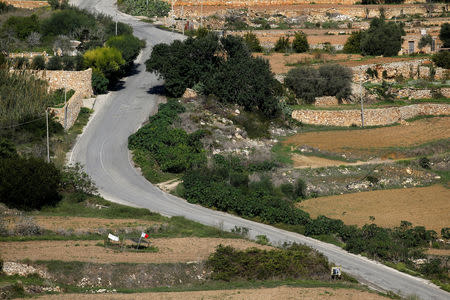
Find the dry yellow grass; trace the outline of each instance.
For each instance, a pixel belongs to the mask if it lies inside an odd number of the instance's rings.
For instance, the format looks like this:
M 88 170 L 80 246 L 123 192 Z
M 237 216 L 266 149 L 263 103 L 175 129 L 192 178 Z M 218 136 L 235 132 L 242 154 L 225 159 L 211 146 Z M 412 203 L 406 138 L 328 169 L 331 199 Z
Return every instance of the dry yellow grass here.
M 374 223 L 380 226 L 387 227 L 392 227 L 399 226 L 401 221 L 404 220 L 411 222 L 415 226 L 424 226 L 428 229 L 432 229 L 439 233 L 442 227 L 450 227 L 450 190 L 440 185 L 436 185 L 428 187 L 372 191 L 316 198 L 307 200 L 298 204 L 298 207 L 310 213 L 313 218 L 319 215 L 324 215 L 331 218 L 341 219 L 345 224 L 362 226 L 372 221 L 368 220 L 370 216 L 376 217 Z
M 270 249 L 271 247 L 261 245 L 248 241 L 240 239 L 200 238 L 162 238 L 158 239 L 150 239 L 151 245 L 158 247 L 159 251 L 155 253 L 145 252 L 137 253 L 132 251 L 123 253 L 118 251 L 100 246 L 95 246 L 99 242 L 103 244 L 103 241 L 38 241 L 16 242 L 1 242 L 0 246 L 2 257 L 5 261 L 16 261 L 25 259 L 36 260 L 47 260 L 78 261 L 100 263 L 115 263 L 119 262 L 134 263 L 167 263 L 196 261 L 205 260 L 215 249 L 219 244 L 228 245 L 238 249 L 245 249 L 251 247 L 256 247 L 262 249 Z
M 368 292 L 349 289 L 315 288 L 303 288 L 289 287 L 281 286 L 283 287 L 272 288 L 250 289 L 223 290 L 207 291 L 181 292 L 168 292 L 132 294 L 97 294 L 93 295 L 85 294 L 72 294 L 48 295 L 38 298 L 42 299 L 60 300 L 73 299 L 85 300 L 110 299 L 134 299 L 139 300 L 144 299 L 161 300 L 208 299 L 225 299 L 229 300 L 240 299 L 252 300 L 287 299 L 306 299 L 310 300 L 317 299 L 342 299 L 355 300 L 359 299 L 370 300 L 380 300 L 386 298 L 377 294 Z

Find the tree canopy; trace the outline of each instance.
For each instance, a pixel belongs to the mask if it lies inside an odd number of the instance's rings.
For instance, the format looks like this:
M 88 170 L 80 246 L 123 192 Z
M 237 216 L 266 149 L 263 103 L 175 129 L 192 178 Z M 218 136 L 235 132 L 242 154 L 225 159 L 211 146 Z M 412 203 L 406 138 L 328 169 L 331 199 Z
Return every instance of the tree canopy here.
M 405 33 L 402 23 L 386 22 L 384 18 L 375 18 L 371 21 L 369 29 L 362 34 L 361 39 L 361 49 L 363 55 L 373 55 L 394 56 L 398 54 L 401 49 L 402 41 L 402 37 Z

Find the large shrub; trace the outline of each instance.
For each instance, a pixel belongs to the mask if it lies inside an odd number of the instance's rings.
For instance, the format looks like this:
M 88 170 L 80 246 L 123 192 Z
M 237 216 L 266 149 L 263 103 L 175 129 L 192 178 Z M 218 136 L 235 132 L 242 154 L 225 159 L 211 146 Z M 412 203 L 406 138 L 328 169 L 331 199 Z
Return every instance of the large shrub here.
M 335 96 L 339 99 L 343 99 L 347 97 L 351 94 L 351 84 L 352 76 L 351 71 L 349 68 L 338 65 L 323 65 L 318 69 L 302 66 L 289 71 L 285 79 L 286 86 L 294 92 L 297 98 L 303 99 L 307 103 L 313 103 L 316 97 L 327 96 Z
M 156 72 L 160 77 L 165 79 L 165 88 L 169 95 L 176 97 L 182 96 L 186 88 L 190 88 L 199 83 L 205 84 L 209 81 L 222 60 L 222 58 L 216 55 L 219 48 L 218 37 L 210 33 L 206 37 L 190 38 L 184 41 L 174 41 L 171 45 L 163 44 L 157 44 L 153 49 L 151 56 L 146 62 L 146 69 L 150 72 Z
M 46 66 L 47 69 L 50 70 L 59 70 L 63 69 L 62 60 L 62 58 L 61 57 L 56 55 L 56 56 L 51 57 L 48 62 Z
M 40 29 L 40 24 L 37 15 L 34 14 L 28 17 L 15 16 L 11 16 L 3 25 L 3 30 L 12 30 L 18 38 L 24 40 L 33 32 L 38 32 Z
M 38 70 L 42 70 L 45 69 L 46 65 L 45 62 L 45 58 L 41 55 L 37 55 L 39 56 L 35 56 L 32 60 L 32 64 L 31 65 L 32 69 Z
M 109 81 L 99 70 L 94 69 L 92 74 L 92 78 L 91 80 L 94 93 L 97 95 L 106 93 L 108 89 Z
M 445 23 L 441 25 L 441 27 L 439 37 L 440 39 L 443 43 L 442 47 L 446 48 L 450 48 L 450 23 Z
M 71 7 L 72 8 L 59 11 L 55 11 L 50 17 L 42 21 L 42 33 L 47 36 L 48 35 L 54 36 L 61 35 L 65 35 L 70 36 L 77 32 L 81 29 L 92 29 L 96 27 L 96 22 L 95 17 L 86 11 L 85 11 Z
M 203 132 L 198 131 L 188 135 L 184 130 L 170 127 L 176 119 L 178 114 L 184 111 L 184 107 L 175 100 L 169 100 L 167 104 L 160 104 L 158 113 L 150 118 L 148 123 L 141 128 L 134 134 L 129 137 L 129 148 L 132 150 L 142 150 L 149 154 L 150 158 L 156 161 L 160 170 L 166 172 L 179 173 L 204 163 L 206 158 L 200 140 L 203 136 Z
M 50 205 L 54 205 L 59 202 L 61 198 L 58 192 L 60 181 L 60 174 L 53 164 L 46 163 L 42 160 L 34 158 L 9 158 L 0 160 L 0 200 L 8 206 L 24 210 L 28 210 L 39 209 L 44 206 Z
M 371 22 L 368 30 L 364 31 L 361 37 L 361 49 L 363 55 L 371 55 L 375 56 L 379 55 L 388 56 L 396 56 L 401 49 L 402 37 L 405 33 L 403 27 L 403 23 L 386 22 L 383 18 L 374 18 Z
M 128 34 L 129 35 L 112 36 L 114 37 L 109 38 L 106 44 L 108 47 L 112 47 L 118 49 L 121 53 L 124 60 L 127 66 L 131 66 L 139 54 L 141 49 L 145 47 L 145 42 L 140 40 L 132 35 Z
M 450 69 L 450 52 L 446 51 L 445 51 L 434 54 L 432 57 L 433 62 L 437 65 L 435 66 L 441 67 L 446 69 Z
M 127 13 L 133 15 L 152 17 L 156 16 L 161 17 L 167 16 L 171 8 L 169 2 L 161 0 L 153 0 L 149 1 L 145 0 L 119 0 L 118 3 L 121 8 Z
M 356 31 L 358 32 L 352 32 L 352 33 L 344 45 L 343 50 L 344 53 L 359 54 L 361 53 L 361 38 L 364 32 L 360 31 Z
M 307 52 L 309 49 L 309 45 L 307 39 L 307 37 L 305 33 L 301 31 L 297 32 L 295 32 L 294 37 L 292 44 L 292 47 L 295 52 L 300 53 Z
M 262 48 L 260 44 L 260 42 L 256 35 L 257 34 L 251 33 L 253 32 L 249 32 L 244 35 L 244 41 L 251 52 L 262 52 L 263 49 Z
M 271 279 L 304 278 L 302 279 L 320 278 L 328 274 L 329 269 L 327 258 L 306 246 L 295 244 L 286 249 L 264 250 L 253 248 L 245 250 L 238 250 L 228 246 L 219 245 L 214 252 L 209 257 L 206 265 L 212 269 L 212 279 L 221 280 L 229 281 L 233 279 L 258 280 Z
M 281 36 L 277 41 L 275 44 L 274 49 L 275 52 L 286 52 L 290 51 L 291 47 L 291 43 L 289 39 L 289 37 L 285 37 Z
M 118 49 L 109 47 L 104 47 L 86 51 L 83 57 L 85 66 L 89 68 L 89 67 L 102 73 L 109 81 L 117 79 L 120 75 L 121 68 L 125 63 L 121 53 Z

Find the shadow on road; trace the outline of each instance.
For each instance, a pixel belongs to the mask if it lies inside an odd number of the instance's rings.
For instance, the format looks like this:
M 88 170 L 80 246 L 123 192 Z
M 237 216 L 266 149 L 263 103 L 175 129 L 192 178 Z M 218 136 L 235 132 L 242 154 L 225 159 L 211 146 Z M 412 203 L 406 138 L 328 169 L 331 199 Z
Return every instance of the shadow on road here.
M 149 94 L 156 95 L 165 96 L 166 94 L 165 86 L 163 85 L 157 85 L 152 87 L 146 92 Z

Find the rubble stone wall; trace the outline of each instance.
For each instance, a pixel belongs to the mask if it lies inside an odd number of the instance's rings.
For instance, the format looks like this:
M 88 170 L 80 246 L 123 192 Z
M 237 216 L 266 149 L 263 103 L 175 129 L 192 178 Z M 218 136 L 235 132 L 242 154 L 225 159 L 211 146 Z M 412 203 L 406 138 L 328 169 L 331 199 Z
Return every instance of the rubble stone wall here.
M 66 88 L 68 90 L 72 89 L 77 92 L 81 94 L 81 96 L 87 98 L 93 96 L 93 91 L 91 82 L 92 78 L 92 69 L 88 69 L 83 71 L 73 71 L 53 70 L 29 71 L 36 77 L 46 81 L 49 83 L 49 89 L 51 90 L 62 89 Z
M 57 117 L 58 121 L 66 130 L 72 127 L 77 119 L 78 115 L 83 104 L 83 98 L 82 93 L 77 91 L 68 101 L 62 108 L 50 108 L 50 112 L 54 114 Z
M 353 67 L 351 68 L 353 73 L 353 82 L 370 81 L 380 81 L 384 79 L 394 79 L 397 77 L 401 76 L 406 79 L 428 79 L 430 76 L 430 71 L 433 63 L 426 59 L 420 59 L 422 60 L 405 61 L 382 64 L 372 64 Z M 434 79 L 439 80 L 443 79 L 450 75 L 449 70 L 437 67 L 438 68 L 434 68 L 435 72 Z M 369 68 L 376 72 L 379 76 L 371 78 L 366 72 Z M 386 78 L 383 78 L 383 72 L 385 72 Z
M 440 104 L 424 103 L 400 107 L 396 107 L 375 109 L 368 109 L 364 110 L 364 124 L 367 126 L 388 125 L 407 119 L 423 115 L 450 115 L 450 105 L 446 104 Z M 332 126 L 342 126 L 346 127 L 354 125 L 361 126 L 361 110 L 294 110 L 291 116 L 296 120 L 306 124 Z

